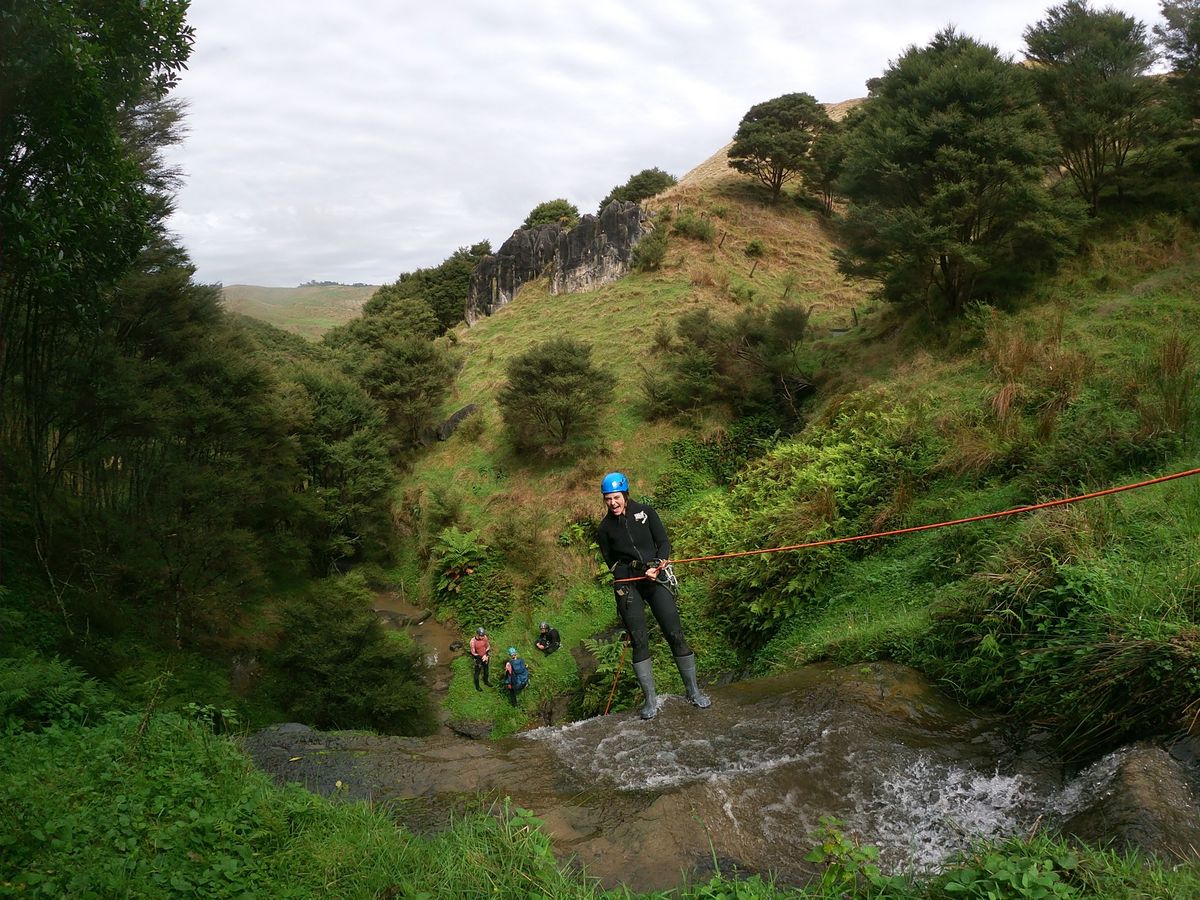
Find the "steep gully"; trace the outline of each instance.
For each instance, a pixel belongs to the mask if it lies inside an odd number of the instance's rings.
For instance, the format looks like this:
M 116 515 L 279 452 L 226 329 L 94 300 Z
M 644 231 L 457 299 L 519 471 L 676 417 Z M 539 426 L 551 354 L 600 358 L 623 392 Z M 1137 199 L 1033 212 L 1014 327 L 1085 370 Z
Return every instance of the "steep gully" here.
M 339 779 L 347 796 L 395 803 L 399 820 L 419 832 L 443 827 L 452 811 L 474 805 L 480 795 L 509 798 L 540 816 L 562 857 L 575 859 L 607 886 L 623 883 L 638 891 L 670 888 L 686 877 L 705 877 L 716 861 L 725 870 L 775 872 L 784 883 L 806 881 L 815 871 L 804 859 L 824 814 L 842 819 L 846 831 L 880 847 L 885 868 L 933 867 L 977 838 L 1027 833 L 1034 828 L 1060 828 L 1093 840 L 1116 838 L 1168 856 L 1195 856 L 1200 843 L 1197 788 L 1200 783 L 1200 744 L 1192 740 L 1128 746 L 1077 772 L 1067 772 L 1052 754 L 1035 746 L 1013 749 L 998 722 L 963 709 L 904 666 L 877 664 L 844 668 L 816 665 L 784 676 L 717 687 L 712 709 L 696 710 L 680 697 L 664 698 L 656 719 L 644 723 L 633 712 L 540 729 L 497 742 L 465 740 L 446 731 L 425 739 L 320 733 L 299 725 L 276 726 L 247 738 L 246 747 L 260 766 L 281 781 L 297 781 L 321 793 L 333 793 Z M 435 692 L 448 682 L 452 633 L 428 619 L 404 626 L 425 646 Z M 393 600 L 384 621 L 411 623 L 420 616 Z

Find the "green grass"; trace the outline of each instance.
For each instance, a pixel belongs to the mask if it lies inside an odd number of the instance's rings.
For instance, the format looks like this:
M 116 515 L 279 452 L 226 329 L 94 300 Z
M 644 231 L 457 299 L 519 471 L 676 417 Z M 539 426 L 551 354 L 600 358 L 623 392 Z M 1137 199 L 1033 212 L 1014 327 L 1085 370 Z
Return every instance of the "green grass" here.
M 847 285 L 835 274 L 824 223 L 810 212 L 761 206 L 753 193 L 722 184 L 701 188 L 685 186 L 659 203 L 666 212 L 688 209 L 717 226 L 711 244 L 673 237 L 663 267 L 581 294 L 550 296 L 545 281 L 527 285 L 510 306 L 456 335 L 464 363 L 444 413 L 471 401 L 482 405 L 482 428 L 470 438 L 455 437 L 418 459 L 401 490 L 412 496 L 451 498 L 461 527 L 477 529 L 488 542 L 536 509 L 542 538 L 528 537 L 537 575 L 525 571 L 519 554 L 503 563 L 518 590 L 505 640 L 526 638 L 539 617 L 575 628 L 564 598 L 592 572 L 553 540 L 570 523 L 602 515 L 594 483 L 605 470 L 630 474 L 636 496 L 668 498 L 660 507 L 680 556 L 799 542 L 817 534 L 805 510 L 821 498 L 781 486 L 778 511 L 729 508 L 730 490 L 699 474 L 694 459 L 672 459 L 673 442 L 722 435 L 732 425 L 717 411 L 648 422 L 641 399 L 642 368 L 657 366 L 654 335 L 689 310 L 708 307 L 718 317 L 734 316 L 742 303 L 775 303 L 784 293 L 812 307 L 811 340 L 804 352 L 818 364 L 818 391 L 803 429 L 787 442 L 851 451 L 815 450 L 825 469 L 789 462 L 739 475 L 734 484 L 765 478 L 827 486 L 835 513 L 831 534 L 850 534 L 991 512 L 1190 466 L 1200 437 L 1200 414 L 1186 426 L 1164 427 L 1169 405 L 1157 359 L 1173 336 L 1200 358 L 1200 263 L 1189 226 L 1163 215 L 1096 225 L 1085 250 L 1007 309 L 980 308 L 951 323 L 929 323 L 871 299 L 864 285 Z M 1063 579 L 1082 577 L 1106 592 L 1088 599 L 1107 628 L 1122 639 L 1183 645 L 1196 626 L 1194 569 L 1170 549 L 1194 546 L 1198 524 L 1156 489 L 1113 505 L 1124 527 L 1101 543 L 1075 540 L 1101 527 L 1082 514 L 1046 513 L 1029 522 L 990 522 L 788 562 L 698 564 L 685 568 L 684 621 L 699 650 L 701 672 L 786 669 L 816 659 L 894 658 L 926 668 L 975 701 L 1011 703 L 996 686 L 1013 677 L 971 658 L 950 663 L 940 657 L 952 632 L 968 647 L 984 639 L 979 602 L 1005 608 L 1004 591 L 1061 591 Z M 564 334 L 592 344 L 594 361 L 617 377 L 616 403 L 603 414 L 599 439 L 592 449 L 552 459 L 520 458 L 508 449 L 495 399 L 508 361 L 536 342 Z M 726 593 L 740 582 L 745 604 L 785 611 L 748 645 L 731 624 Z M 498 715 L 497 735 L 519 726 L 518 719 L 454 688 L 450 707 L 468 717 Z M 603 604 L 579 621 L 579 637 L 615 622 Z M 853 459 L 865 453 L 891 469 L 852 477 Z M 760 240 L 765 250 L 752 281 L 743 248 L 748 240 Z M 732 523 L 741 515 L 761 516 L 752 532 L 730 544 Z M 901 423 L 872 436 L 871 416 L 885 412 Z M 542 683 L 573 690 L 572 672 L 552 672 Z M 1000 643 L 1012 639 L 1027 652 L 1029 637 L 1001 630 Z M 865 478 L 883 478 L 876 492 L 855 486 Z M 831 336 L 829 328 L 850 326 L 856 309 L 858 328 Z M 536 611 L 521 598 L 537 583 Z M 406 570 L 422 571 L 426 562 L 410 555 Z M 1071 675 L 1047 670 L 1047 685 Z
M 287 331 L 312 339 L 319 339 L 325 332 L 358 316 L 362 307 L 379 286 L 318 285 L 289 288 L 246 285 L 226 285 L 223 289 L 223 302 L 227 310 L 267 322 Z

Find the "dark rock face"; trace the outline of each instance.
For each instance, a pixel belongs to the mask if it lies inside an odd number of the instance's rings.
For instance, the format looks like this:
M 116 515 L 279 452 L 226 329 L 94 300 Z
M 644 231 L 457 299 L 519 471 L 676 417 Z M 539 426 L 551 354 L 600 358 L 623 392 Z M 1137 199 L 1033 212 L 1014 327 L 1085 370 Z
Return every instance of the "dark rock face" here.
M 489 737 L 492 729 L 492 723 L 485 721 L 453 720 L 446 723 L 454 733 L 473 740 L 484 740 Z
M 458 410 L 437 426 L 436 433 L 437 439 L 440 441 L 448 440 L 454 433 L 463 421 L 477 410 L 478 406 L 474 403 L 471 403 Z
M 471 324 L 507 305 L 524 283 L 549 274 L 552 294 L 581 291 L 614 281 L 628 272 L 634 246 L 645 231 L 643 213 L 637 202 L 613 201 L 597 216 L 585 215 L 576 227 L 568 231 L 557 225 L 543 225 L 528 229 L 518 229 L 499 249 L 495 255 L 484 258 L 472 273 L 465 313 L 466 321 Z
M 477 404 L 472 403 L 458 410 L 436 425 L 426 425 L 421 430 L 418 442 L 422 447 L 427 447 L 436 442 L 448 440 L 462 423 L 467 418 L 478 409 Z

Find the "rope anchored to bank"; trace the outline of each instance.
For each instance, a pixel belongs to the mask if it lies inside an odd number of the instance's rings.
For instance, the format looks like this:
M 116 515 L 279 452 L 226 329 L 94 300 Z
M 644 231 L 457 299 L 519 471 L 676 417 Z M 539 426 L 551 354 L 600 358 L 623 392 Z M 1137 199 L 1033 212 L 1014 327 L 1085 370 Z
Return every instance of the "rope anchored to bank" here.
M 1016 508 L 946 521 L 860 535 L 828 539 L 778 547 L 757 549 L 669 560 L 672 565 L 728 559 L 788 551 L 793 551 L 909 534 L 953 526 L 1011 516 L 1071 504 L 1163 483 L 1200 474 L 1200 467 L 1138 482 L 1079 495 Z M 643 575 L 629 578 L 616 579 L 614 583 L 648 580 L 648 576 Z

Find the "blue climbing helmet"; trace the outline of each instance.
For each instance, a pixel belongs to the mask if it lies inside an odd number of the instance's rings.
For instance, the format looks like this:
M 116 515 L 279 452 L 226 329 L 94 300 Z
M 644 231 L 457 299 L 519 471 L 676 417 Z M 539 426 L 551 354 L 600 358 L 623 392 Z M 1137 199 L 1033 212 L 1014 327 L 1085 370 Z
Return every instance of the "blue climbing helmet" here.
M 630 489 L 627 477 L 623 473 L 617 472 L 611 472 L 603 477 L 601 484 L 601 494 L 607 494 L 617 492 L 626 492 Z
M 517 651 L 515 647 L 508 647 L 508 655 L 511 657 L 515 657 L 518 655 Z

